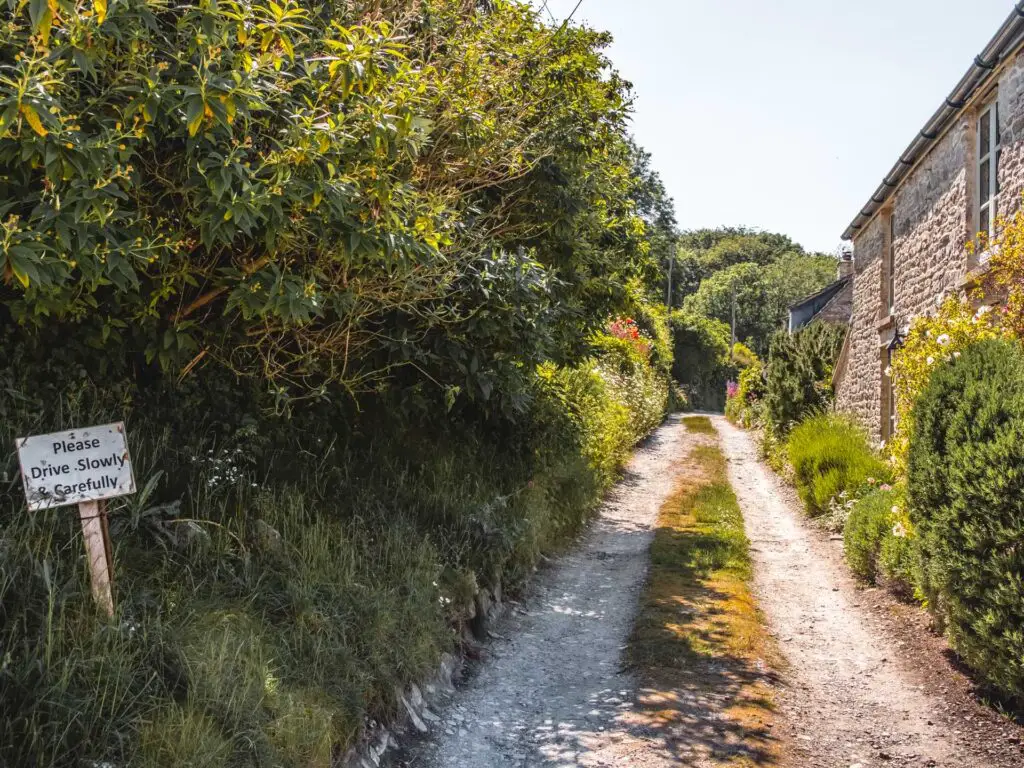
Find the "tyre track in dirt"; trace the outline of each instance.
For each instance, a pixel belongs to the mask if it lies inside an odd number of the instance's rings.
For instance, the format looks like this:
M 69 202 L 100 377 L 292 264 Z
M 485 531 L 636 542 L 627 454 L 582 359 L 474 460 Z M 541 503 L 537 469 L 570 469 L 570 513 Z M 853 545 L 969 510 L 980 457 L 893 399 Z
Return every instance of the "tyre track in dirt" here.
M 829 549 L 829 543 L 803 516 L 794 495 L 773 472 L 758 460 L 752 434 L 738 429 L 721 416 L 713 419 L 729 462 L 729 477 L 741 505 L 755 565 L 754 592 L 789 667 L 780 704 L 788 733 L 788 765 L 812 768 L 905 768 L 931 766 L 946 768 L 997 768 L 1024 765 L 1018 748 L 961 738 L 949 717 L 949 703 L 925 690 L 913 668 L 917 660 L 887 633 L 884 621 L 862 604 L 864 593 Z
M 550 766 L 634 766 L 638 768 L 665 768 L 678 763 L 661 734 L 633 716 L 637 688 L 631 674 L 621 669 L 621 655 L 630 633 L 647 570 L 648 552 L 660 508 L 676 487 L 676 466 L 698 438 L 688 433 L 680 417 L 673 417 L 637 450 L 622 479 L 603 504 L 598 518 L 578 546 L 538 576 L 518 610 L 496 630 L 498 638 L 487 647 L 487 657 L 444 710 L 430 737 L 405 749 L 395 763 L 416 768 L 494 768 Z

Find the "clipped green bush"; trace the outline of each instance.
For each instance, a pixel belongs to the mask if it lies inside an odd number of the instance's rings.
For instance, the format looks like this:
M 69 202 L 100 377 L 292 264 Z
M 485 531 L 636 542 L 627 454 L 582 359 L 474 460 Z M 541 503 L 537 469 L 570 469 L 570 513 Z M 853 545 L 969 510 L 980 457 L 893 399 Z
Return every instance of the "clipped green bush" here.
M 803 418 L 832 404 L 831 375 L 842 345 L 844 330 L 828 324 L 815 322 L 793 334 L 781 330 L 773 337 L 766 366 L 765 392 L 764 397 L 766 426 L 783 435 Z
M 878 481 L 889 478 L 889 467 L 870 447 L 865 433 L 852 419 L 833 413 L 823 413 L 807 419 L 791 431 L 787 443 L 787 450 L 799 494 L 810 514 L 816 516 L 826 512 L 831 502 L 843 493 L 850 494 L 863 488 L 870 479 Z
M 983 679 L 1004 693 L 1024 701 L 1024 460 L 1024 353 L 1019 342 L 985 341 L 969 347 L 937 369 L 915 405 L 915 430 L 909 453 L 908 489 L 911 519 L 918 536 L 921 587 L 930 607 L 944 626 L 952 646 Z

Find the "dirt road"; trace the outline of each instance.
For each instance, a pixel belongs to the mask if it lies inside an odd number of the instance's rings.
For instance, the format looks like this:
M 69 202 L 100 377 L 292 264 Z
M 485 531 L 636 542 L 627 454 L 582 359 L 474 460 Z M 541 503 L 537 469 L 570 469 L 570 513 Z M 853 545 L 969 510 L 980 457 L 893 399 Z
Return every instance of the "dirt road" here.
M 398 763 L 420 768 L 492 768 L 516 766 L 631 766 L 653 768 L 672 764 L 653 736 L 638 732 L 627 723 L 635 692 L 632 677 L 620 671 L 620 656 L 629 634 L 645 574 L 652 531 L 659 509 L 674 488 L 673 465 L 683 457 L 692 438 L 678 418 L 673 418 L 637 451 L 624 476 L 604 504 L 597 521 L 580 546 L 541 575 L 521 608 L 499 631 L 502 637 L 489 647 L 488 659 L 445 711 L 434 738 L 409 750 Z
M 915 666 L 920 659 L 906 650 L 907 645 L 887 633 L 884 620 L 865 605 L 865 592 L 856 585 L 825 536 L 813 528 L 800 513 L 794 494 L 767 468 L 758 461 L 751 434 L 733 427 L 723 416 L 713 419 L 730 463 L 729 475 L 743 512 L 755 566 L 754 592 L 790 667 L 781 704 L 789 733 L 790 765 L 811 767 L 940 766 L 952 768 L 991 768 L 1024 765 L 1018 746 L 1004 740 L 961 738 L 962 729 L 970 733 L 970 721 L 991 713 L 951 712 L 948 700 L 928 693 Z
M 913 667 L 924 657 L 910 653 L 876 610 L 862 604 L 865 594 L 850 577 L 831 542 L 804 519 L 792 491 L 758 461 L 751 436 L 718 417 L 713 418 L 729 465 L 729 475 L 742 509 L 754 559 L 754 592 L 786 663 L 779 716 L 771 737 L 782 744 L 782 762 L 736 762 L 738 755 L 685 747 L 688 726 L 695 746 L 716 731 L 715 696 L 682 695 L 701 711 L 672 743 L 637 714 L 638 688 L 621 663 L 647 568 L 648 549 L 659 510 L 686 469 L 683 460 L 698 439 L 677 419 L 670 420 L 636 455 L 625 476 L 607 500 L 594 527 L 574 551 L 543 572 L 487 651 L 487 657 L 442 712 L 429 738 L 406 749 L 394 764 L 418 768 L 481 768 L 587 766 L 637 768 L 780 765 L 796 768 L 872 768 L 891 767 L 1006 768 L 1024 765 L 1016 725 L 1001 730 L 999 718 L 973 701 L 950 699 L 950 672 L 934 670 L 931 682 Z M 963 720 L 987 722 L 983 740 Z M 941 659 L 940 639 L 931 656 Z

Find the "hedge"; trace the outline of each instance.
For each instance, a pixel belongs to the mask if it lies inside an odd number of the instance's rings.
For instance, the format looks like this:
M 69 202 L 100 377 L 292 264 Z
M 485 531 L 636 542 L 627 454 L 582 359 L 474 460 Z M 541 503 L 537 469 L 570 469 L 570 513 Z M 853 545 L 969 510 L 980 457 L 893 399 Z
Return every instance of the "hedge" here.
M 1018 342 L 984 341 L 972 346 L 937 369 L 916 404 L 915 436 L 909 451 L 908 486 L 911 519 L 918 533 L 920 585 L 931 609 L 945 627 L 952 647 L 987 681 L 1005 694 L 1024 699 L 1024 458 L 1024 351 Z

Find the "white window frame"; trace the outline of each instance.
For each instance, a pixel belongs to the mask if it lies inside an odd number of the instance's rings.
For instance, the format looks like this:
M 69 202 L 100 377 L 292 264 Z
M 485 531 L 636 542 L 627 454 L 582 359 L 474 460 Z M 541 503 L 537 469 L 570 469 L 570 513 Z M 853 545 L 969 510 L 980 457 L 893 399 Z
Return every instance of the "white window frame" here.
M 998 100 L 992 100 L 978 113 L 977 162 L 975 170 L 977 185 L 976 209 L 977 213 L 976 223 L 978 231 L 992 238 L 995 232 L 995 224 L 998 213 L 999 181 L 999 163 L 1001 158 L 1000 127 Z M 982 154 L 984 135 L 982 127 L 986 114 L 989 118 L 988 135 L 989 152 Z M 982 187 L 982 169 L 986 162 L 989 164 L 989 182 L 987 190 Z M 982 218 L 986 213 L 988 217 L 987 228 L 982 225 Z M 982 199 L 987 191 L 988 197 L 986 201 Z

